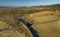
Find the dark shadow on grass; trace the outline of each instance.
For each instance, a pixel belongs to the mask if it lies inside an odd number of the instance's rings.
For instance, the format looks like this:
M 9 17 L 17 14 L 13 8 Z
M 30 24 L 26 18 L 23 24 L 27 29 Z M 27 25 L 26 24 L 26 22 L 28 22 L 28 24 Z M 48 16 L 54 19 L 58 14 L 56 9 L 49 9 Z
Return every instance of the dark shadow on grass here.
M 34 37 L 39 37 L 39 36 L 36 30 L 31 27 L 32 25 L 32 24 L 21 18 L 16 18 L 21 22 L 29 29 L 33 36 Z

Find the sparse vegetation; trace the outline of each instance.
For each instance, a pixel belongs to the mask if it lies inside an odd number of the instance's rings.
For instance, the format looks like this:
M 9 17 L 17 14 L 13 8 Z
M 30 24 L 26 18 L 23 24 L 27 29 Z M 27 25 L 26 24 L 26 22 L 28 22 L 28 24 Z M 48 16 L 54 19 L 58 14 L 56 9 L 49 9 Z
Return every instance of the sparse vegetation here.
M 36 6 L 35 7 L 26 7 L 26 8 L 2 8 L 0 9 L 0 21 L 2 21 L 2 22 L 6 22 L 6 24 L 8 24 L 8 25 L 13 27 L 16 28 L 15 31 L 19 32 L 19 33 L 25 33 L 26 37 L 30 36 L 28 32 L 26 29 L 21 23 L 18 24 L 18 22 L 16 18 L 18 16 L 24 18 L 25 19 L 29 22 L 31 23 L 34 25 L 32 27 L 35 28 L 39 35 L 39 36 L 41 36 L 41 37 L 57 37 L 57 36 L 60 37 L 59 34 L 60 32 L 58 33 L 60 27 L 58 27 L 58 26 L 60 26 L 59 24 L 59 21 L 53 22 L 52 23 L 47 23 L 47 24 L 40 24 L 40 22 L 47 22 L 47 21 L 56 20 L 60 19 L 60 4 L 56 4 L 56 5 L 50 5 L 50 6 L 38 6 L 36 7 Z M 19 29 L 18 27 L 20 27 Z M 55 25 L 53 26 L 53 25 Z M 53 30 L 51 31 L 51 30 Z M 55 35 L 57 35 L 55 36 Z M 17 27 L 18 26 L 18 27 Z M 57 26 L 57 27 L 56 27 Z M 17 27 L 17 28 L 16 28 Z M 58 30 L 57 29 L 58 29 Z M 21 31 L 20 30 L 21 30 Z M 54 32 L 55 31 L 55 32 Z

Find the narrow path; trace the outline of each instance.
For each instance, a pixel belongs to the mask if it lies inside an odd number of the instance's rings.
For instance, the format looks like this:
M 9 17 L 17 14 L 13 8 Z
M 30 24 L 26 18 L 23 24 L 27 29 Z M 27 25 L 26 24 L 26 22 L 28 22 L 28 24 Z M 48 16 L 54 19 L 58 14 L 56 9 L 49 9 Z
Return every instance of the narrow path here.
M 60 20 L 60 18 L 58 19 L 56 19 L 44 22 L 37 22 L 40 24 L 44 24 L 48 23 L 55 22 Z

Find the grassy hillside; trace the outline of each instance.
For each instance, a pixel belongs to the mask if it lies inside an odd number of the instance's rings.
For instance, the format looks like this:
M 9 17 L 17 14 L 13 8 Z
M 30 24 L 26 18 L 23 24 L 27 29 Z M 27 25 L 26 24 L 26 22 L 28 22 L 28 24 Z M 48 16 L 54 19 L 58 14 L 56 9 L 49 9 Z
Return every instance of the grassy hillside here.
M 16 29 L 13 30 L 13 31 L 16 31 L 19 32 L 18 34 L 21 33 L 23 35 L 22 33 L 24 33 L 26 37 L 30 36 L 29 33 L 25 27 L 25 26 L 23 26 L 23 24 L 20 23 L 18 24 L 18 22 L 16 18 L 17 16 L 21 17 L 27 20 L 29 22 L 33 24 L 32 27 L 38 32 L 39 36 L 41 36 L 41 37 L 56 37 L 57 36 L 60 37 L 60 35 L 59 34 L 60 32 L 59 32 L 59 29 L 60 27 L 59 27 L 60 25 L 59 25 L 59 20 L 60 20 L 60 4 L 56 4 L 56 5 L 46 5 L 46 6 L 33 6 L 33 7 L 26 7 L 26 8 L 2 8 L 0 9 L 0 21 L 2 21 L 2 22 L 0 22 L 0 28 L 10 27 L 11 26 L 11 28 L 16 28 Z M 4 32 L 5 34 L 7 34 Z M 9 31 L 6 31 L 9 32 Z M 26 34 L 26 33 L 28 33 Z M 54 34 L 52 35 L 52 34 Z M 17 27 L 18 26 L 18 27 Z M 17 28 L 16 27 L 17 27 Z M 14 34 L 15 35 L 15 34 Z M 19 37 L 19 36 L 18 36 Z
M 22 17 L 25 18 L 25 19 L 33 24 L 32 26 L 38 33 L 40 37 L 58 37 L 56 36 L 60 37 L 59 33 L 60 35 L 60 16 L 59 18 L 60 12 L 59 14 L 60 10 L 59 12 L 45 11 L 43 12 L 42 12 L 31 14 L 27 16 L 28 15 Z M 52 16 L 52 14 L 53 14 L 53 15 Z
M 25 35 L 24 33 L 20 33 L 16 31 L 14 30 L 16 29 L 10 30 L 6 29 L 8 30 L 4 30 L 4 29 L 8 28 L 9 24 L 6 24 L 6 22 L 0 21 L 0 33 L 0 37 L 21 37 L 25 37 Z M 3 31 L 1 31 L 2 30 L 3 28 Z M 23 36 L 23 35 L 24 35 L 24 36 Z

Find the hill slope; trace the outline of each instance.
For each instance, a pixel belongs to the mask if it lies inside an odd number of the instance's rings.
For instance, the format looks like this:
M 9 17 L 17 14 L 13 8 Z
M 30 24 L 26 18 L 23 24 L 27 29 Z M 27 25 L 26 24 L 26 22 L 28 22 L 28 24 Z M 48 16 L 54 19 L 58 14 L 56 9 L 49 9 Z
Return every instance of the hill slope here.
M 60 21 L 59 21 L 60 20 L 60 4 L 56 4 L 56 5 L 50 5 L 48 6 L 46 5 L 46 6 L 37 6 L 37 7 L 26 7 L 26 8 L 0 8 L 0 21 L 3 21 L 3 22 L 0 22 L 0 28 L 6 28 L 8 25 L 13 26 L 14 28 L 16 28 L 16 24 L 18 27 L 22 27 L 19 29 L 19 28 L 17 28 L 17 30 L 19 33 L 24 32 L 25 34 L 28 37 L 30 35 L 25 33 L 27 33 L 29 32 L 25 29 L 25 27 L 23 27 L 23 24 L 18 24 L 18 22 L 17 19 L 15 17 L 19 16 L 19 17 L 21 17 L 25 19 L 29 22 L 33 24 L 32 26 L 38 32 L 39 36 L 41 36 L 41 37 L 57 37 L 57 36 L 60 37 L 59 33 L 60 33 L 60 30 L 59 30 L 60 28 L 59 26 L 60 26 Z M 3 22 L 7 22 L 3 24 Z M 9 31 L 7 31 L 8 33 Z M 11 30 L 14 31 L 14 30 Z M 6 34 L 5 32 L 4 33 Z M 56 11 L 56 10 L 58 10 Z M 7 23 L 7 24 L 6 24 Z M 5 27 L 6 26 L 6 27 Z M 16 31 L 16 30 L 15 30 Z M 20 31 L 21 30 L 21 31 Z M 15 34 L 14 35 L 15 35 Z
M 59 14 L 60 11 L 56 12 L 48 11 L 43 11 L 45 12 L 40 12 L 31 14 L 29 15 L 23 16 L 24 19 L 25 17 L 25 19 L 33 24 L 32 26 L 38 33 L 40 37 L 60 37 L 60 15 L 59 17 L 60 12 Z

